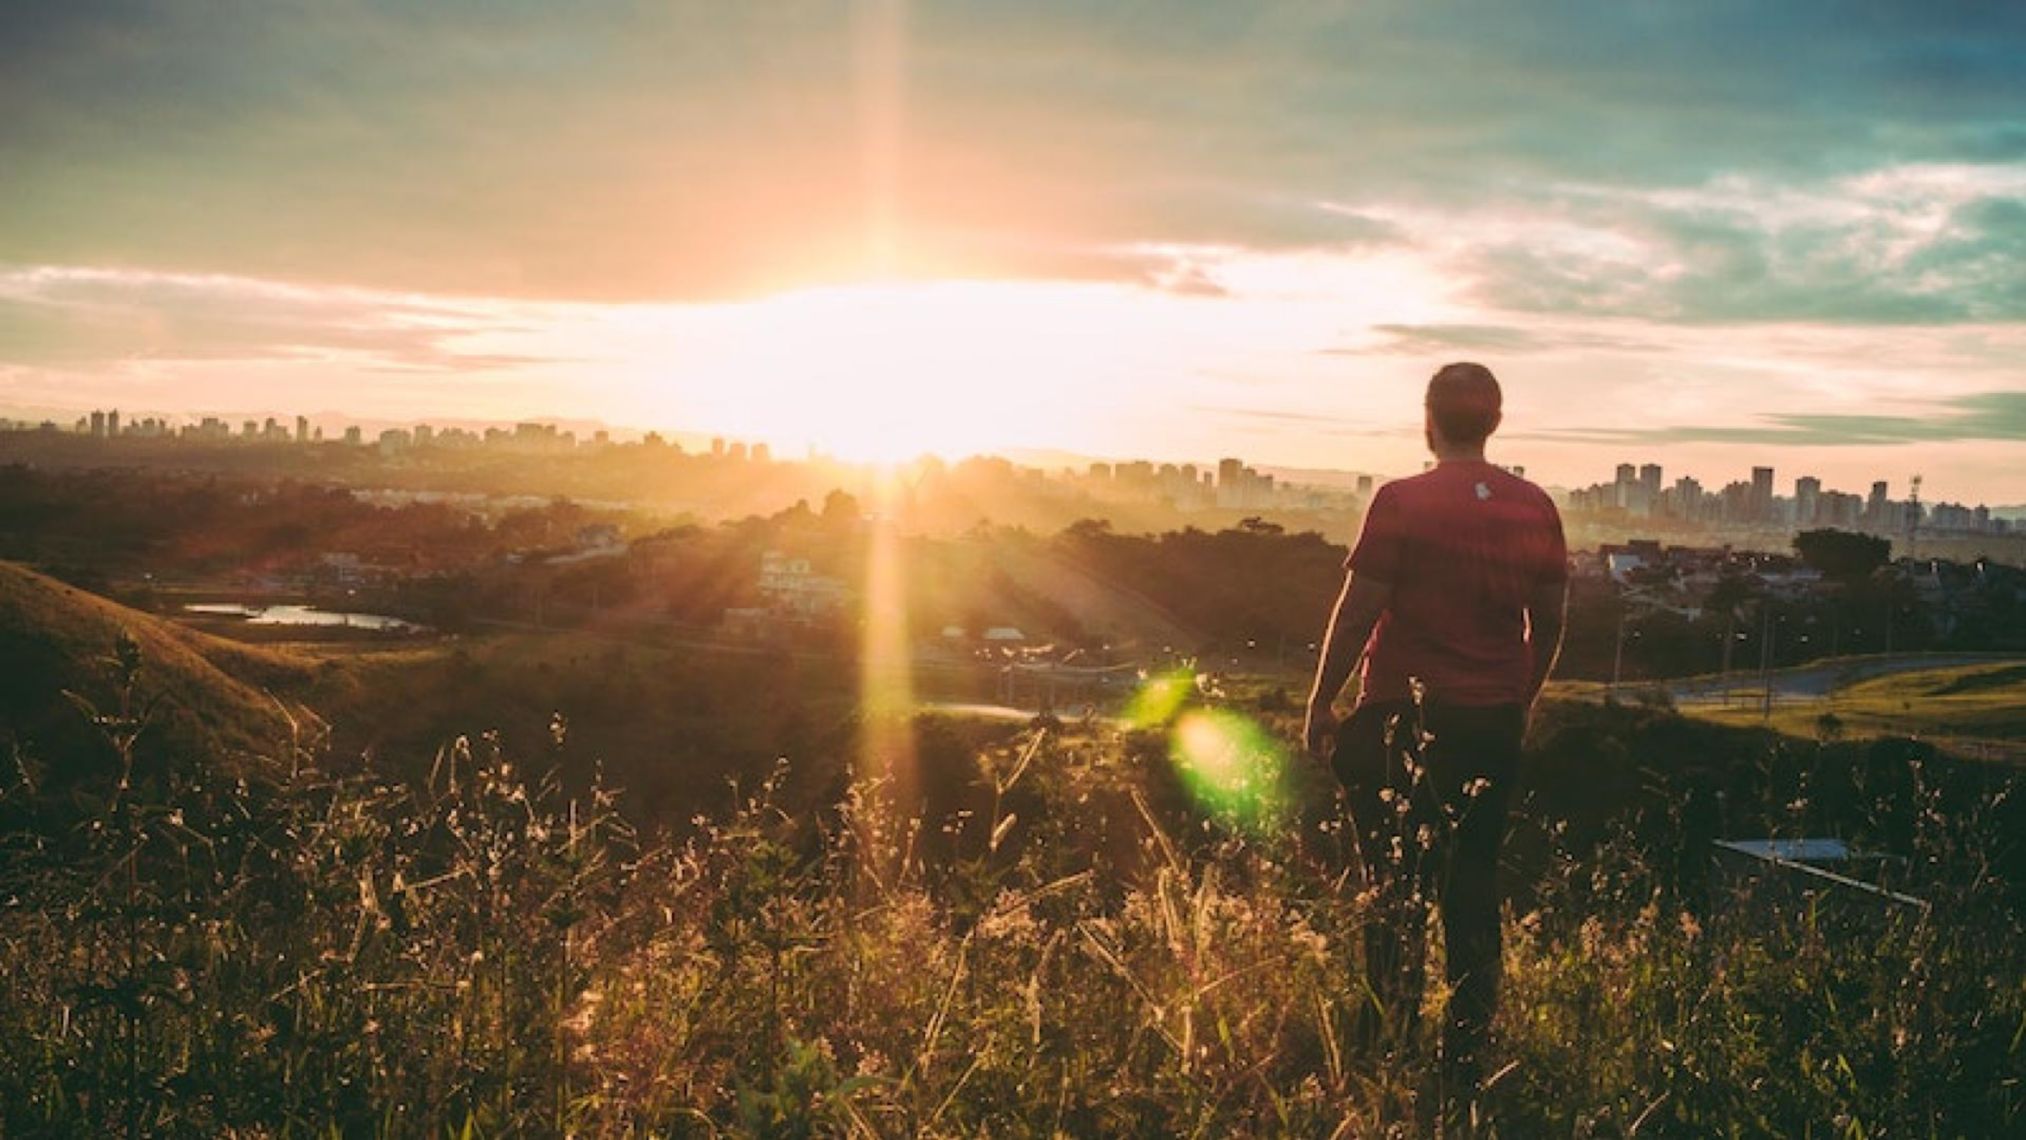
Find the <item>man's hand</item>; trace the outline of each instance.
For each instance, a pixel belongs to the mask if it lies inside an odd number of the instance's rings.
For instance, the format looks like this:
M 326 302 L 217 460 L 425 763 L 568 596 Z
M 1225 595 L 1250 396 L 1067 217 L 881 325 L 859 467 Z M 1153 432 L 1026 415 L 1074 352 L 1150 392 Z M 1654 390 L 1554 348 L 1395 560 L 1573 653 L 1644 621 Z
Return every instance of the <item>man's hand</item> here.
M 1333 705 L 1355 668 L 1376 624 L 1391 604 L 1392 585 L 1363 573 L 1348 574 L 1327 628 L 1317 668 L 1316 680 L 1310 695 L 1303 735 L 1306 751 L 1327 765 L 1330 758 L 1339 723 Z
M 1328 764 L 1334 747 L 1339 721 L 1332 708 L 1327 705 L 1319 706 L 1311 705 L 1308 711 L 1303 734 L 1307 752 L 1314 758 Z

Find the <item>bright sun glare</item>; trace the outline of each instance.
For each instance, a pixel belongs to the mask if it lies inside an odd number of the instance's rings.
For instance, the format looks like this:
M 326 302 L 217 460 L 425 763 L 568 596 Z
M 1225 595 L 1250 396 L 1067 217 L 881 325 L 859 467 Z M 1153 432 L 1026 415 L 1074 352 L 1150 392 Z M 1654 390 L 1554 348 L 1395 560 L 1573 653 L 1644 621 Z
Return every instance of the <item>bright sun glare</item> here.
M 1067 359 L 1063 339 L 1095 341 L 1104 317 L 1104 288 L 962 281 L 837 286 L 796 291 L 741 305 L 707 363 L 724 380 L 704 393 L 686 393 L 711 405 L 694 418 L 724 425 L 726 430 L 794 448 L 808 443 L 843 458 L 864 461 L 901 461 L 928 452 L 952 457 L 1048 436 L 1053 419 L 1074 413 L 1076 395 L 1102 361 Z M 1077 317 L 1077 310 L 1095 299 L 1096 314 Z

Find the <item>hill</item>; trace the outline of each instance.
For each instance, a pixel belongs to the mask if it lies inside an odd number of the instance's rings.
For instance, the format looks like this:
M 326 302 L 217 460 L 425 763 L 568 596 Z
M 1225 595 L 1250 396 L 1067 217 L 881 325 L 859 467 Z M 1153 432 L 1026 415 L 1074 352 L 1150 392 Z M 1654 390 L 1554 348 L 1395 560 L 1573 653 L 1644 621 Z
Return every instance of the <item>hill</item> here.
M 1764 724 L 1797 737 L 1861 738 L 1903 735 L 1926 740 L 1961 756 L 2018 763 L 2026 760 L 2026 661 L 2017 659 L 1961 660 L 1939 656 L 1892 661 L 1866 660 L 1838 662 L 1774 674 L 1774 704 L 1767 716 L 1762 685 L 1738 684 L 1727 701 L 1714 682 L 1700 681 L 1679 685 L 1675 696 L 1684 712 L 1720 723 L 1738 725 Z
M 290 738 L 292 719 L 305 715 L 278 700 L 273 691 L 289 691 L 310 678 L 310 663 L 287 652 L 226 641 L 138 612 L 15 563 L 0 562 L 0 748 L 16 752 L 40 769 L 60 760 L 60 771 L 45 773 L 62 781 L 113 758 L 112 748 L 71 694 L 108 716 L 121 709 L 122 673 L 120 647 L 124 635 L 138 652 L 127 708 L 136 716 L 147 713 L 147 724 L 135 742 L 138 757 L 155 763 L 183 755 L 239 756 L 250 752 L 270 752 Z

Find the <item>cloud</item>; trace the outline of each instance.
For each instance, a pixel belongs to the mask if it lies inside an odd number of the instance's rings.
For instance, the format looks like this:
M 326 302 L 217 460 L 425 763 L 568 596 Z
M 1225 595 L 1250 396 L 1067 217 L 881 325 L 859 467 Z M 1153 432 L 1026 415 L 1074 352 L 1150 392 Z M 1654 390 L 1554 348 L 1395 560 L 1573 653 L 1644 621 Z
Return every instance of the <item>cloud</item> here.
M 1574 351 L 1639 352 L 1656 350 L 1658 346 L 1649 341 L 1595 331 L 1557 327 L 1529 328 L 1520 326 L 1462 323 L 1436 323 L 1423 325 L 1377 324 L 1370 330 L 1384 338 L 1369 345 L 1323 349 L 1324 355 L 1428 355 L 1449 352 L 1478 352 L 1504 356 Z
M 1452 262 L 1478 304 L 1507 312 L 1625 318 L 1685 325 L 1791 323 L 1911 325 L 2007 322 L 2026 319 L 2026 279 L 2015 268 L 2026 251 L 2026 210 L 2015 195 L 2026 190 L 2026 168 L 1889 168 L 1827 184 L 1789 187 L 1734 180 L 1712 187 L 1658 193 L 1582 186 L 1523 203 L 1481 240 L 1460 244 Z M 1476 228 L 1469 218 L 1451 224 L 1467 234 Z
M 1353 249 L 1432 236 L 1396 225 L 1386 211 L 1409 206 L 1452 216 L 1529 200 L 1560 184 L 1663 190 L 1735 175 L 1773 185 L 1814 184 L 1907 163 L 2020 163 L 2026 156 L 2015 109 L 2026 102 L 2026 10 L 2013 5 L 1866 5 L 1860 18 L 1830 2 L 1604 5 L 1554 2 L 1485 6 L 1398 0 L 1346 5 L 998 3 L 912 6 L 890 51 L 865 52 L 867 4 L 714 2 L 523 4 L 452 0 L 412 5 L 75 0 L 61 4 L 0 4 L 0 259 L 16 263 L 123 265 L 458 294 L 577 299 L 723 299 L 867 274 L 876 219 L 892 219 L 891 269 L 914 275 L 1106 274 L 1139 281 L 1143 267 L 1074 252 L 1166 244 Z M 1935 300 L 1911 290 L 1825 299 L 1821 311 L 1941 319 L 1976 305 L 1971 281 Z M 1772 253 L 1768 300 L 1804 313 L 1804 292 L 1853 259 L 1789 247 Z M 1521 298 L 1589 305 L 1633 283 L 1580 263 Z M 1484 263 L 1541 278 L 1522 248 Z M 1667 312 L 1665 294 L 1638 311 Z
M 1763 416 L 1758 423 L 1736 426 L 1670 425 L 1647 428 L 1568 429 L 1527 433 L 1517 438 L 1551 441 L 1626 444 L 1686 443 L 1740 443 L 1803 446 L 1861 447 L 1982 441 L 2026 441 L 2026 391 L 1990 391 L 1962 396 L 1924 414 L 1781 413 Z
M 1242 431 L 1300 431 L 1308 434 L 1338 437 L 1390 438 L 1398 436 L 1402 429 L 1397 425 L 1374 426 L 1370 420 L 1328 413 L 1304 412 L 1271 408 L 1210 405 L 1195 405 L 1189 409 L 1236 425 Z
M 423 371 L 474 371 L 548 361 L 461 348 L 460 340 L 513 328 L 512 322 L 473 304 L 346 289 L 310 288 L 232 277 L 109 270 L 0 267 L 0 350 L 11 364 L 74 370 L 103 368 L 139 359 L 163 361 L 247 361 L 301 359 L 341 353 L 376 368 Z

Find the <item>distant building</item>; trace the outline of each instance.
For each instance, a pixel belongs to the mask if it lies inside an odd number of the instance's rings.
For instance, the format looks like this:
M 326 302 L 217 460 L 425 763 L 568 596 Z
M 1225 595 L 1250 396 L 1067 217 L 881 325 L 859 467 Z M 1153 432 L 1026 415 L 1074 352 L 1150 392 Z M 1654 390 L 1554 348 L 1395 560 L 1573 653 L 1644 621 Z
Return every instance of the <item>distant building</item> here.
M 1639 492 L 1637 469 L 1632 463 L 1621 463 L 1616 466 L 1612 487 L 1611 505 L 1623 509 L 1632 509 Z
M 1820 515 L 1821 479 L 1811 476 L 1804 476 L 1796 480 L 1794 502 L 1795 525 L 1804 527 L 1817 525 Z
M 1774 467 L 1753 467 L 1752 474 L 1750 504 L 1751 520 L 1759 522 L 1770 521 L 1774 518 L 1773 505 L 1773 497 Z
M 768 551 L 763 555 L 757 587 L 760 593 L 772 606 L 805 618 L 821 617 L 839 610 L 849 595 L 843 581 L 815 573 L 808 559 L 789 556 L 779 551 Z

